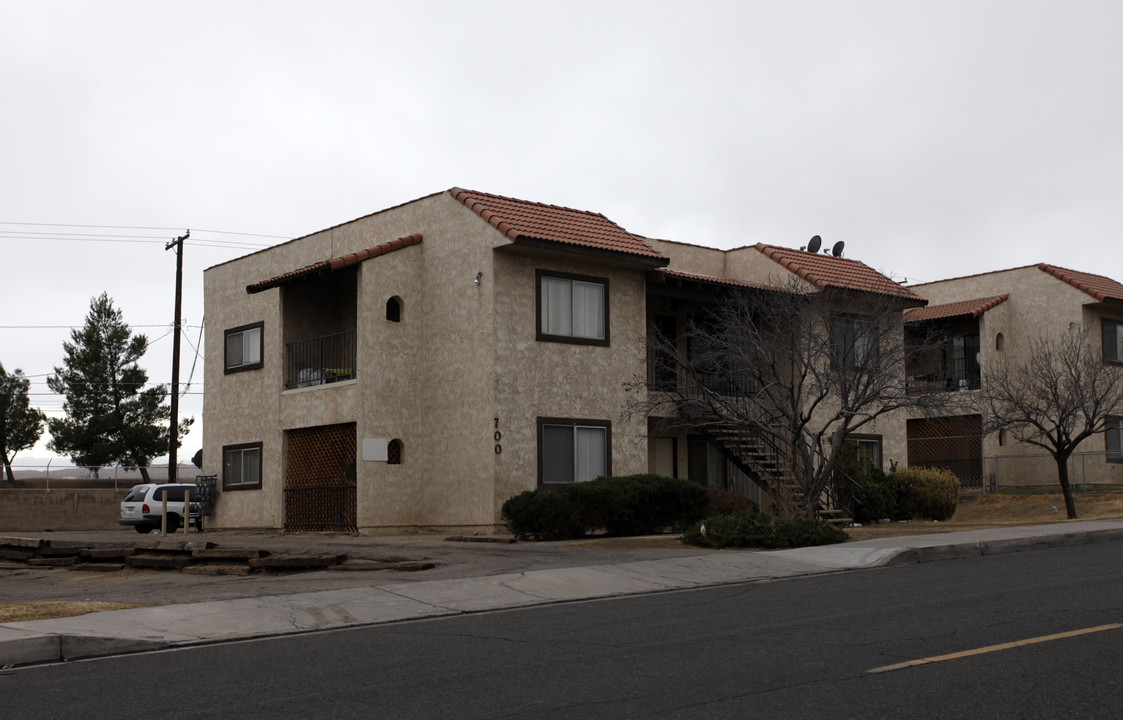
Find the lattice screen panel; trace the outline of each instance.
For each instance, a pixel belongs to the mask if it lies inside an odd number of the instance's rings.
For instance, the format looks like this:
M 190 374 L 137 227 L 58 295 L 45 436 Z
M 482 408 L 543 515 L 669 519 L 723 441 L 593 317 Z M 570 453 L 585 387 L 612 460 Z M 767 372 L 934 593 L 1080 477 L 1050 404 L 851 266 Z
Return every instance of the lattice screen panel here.
M 981 489 L 983 481 L 983 465 L 981 415 L 964 415 L 936 418 L 907 420 L 908 465 L 945 468 L 951 470 L 960 480 L 961 490 Z
M 336 531 L 352 532 L 356 530 L 356 460 L 357 454 L 356 427 L 354 423 L 292 430 L 286 432 L 288 445 L 285 486 L 285 530 L 300 532 Z

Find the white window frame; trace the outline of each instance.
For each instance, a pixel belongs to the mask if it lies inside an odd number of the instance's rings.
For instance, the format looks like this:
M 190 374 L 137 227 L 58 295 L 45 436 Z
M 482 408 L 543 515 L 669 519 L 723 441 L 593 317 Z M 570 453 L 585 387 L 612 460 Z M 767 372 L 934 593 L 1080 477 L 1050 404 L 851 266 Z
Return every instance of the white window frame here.
M 609 279 L 538 270 L 536 274 L 536 318 L 537 340 L 544 341 L 599 345 L 609 345 Z
M 262 485 L 262 452 L 263 444 L 259 442 L 243 444 L 224 446 L 222 454 L 223 472 L 223 491 L 236 490 L 261 489 Z M 247 467 L 256 469 L 256 477 L 246 478 L 246 472 Z M 246 459 L 256 457 L 256 462 L 247 464 Z
M 611 421 L 566 419 L 558 418 L 538 418 L 538 430 L 539 486 L 548 486 L 589 481 L 598 476 L 611 474 Z M 552 473 L 545 436 L 549 432 L 567 431 L 571 436 L 571 454 L 568 459 L 573 473 L 570 479 L 547 479 Z M 589 456 L 588 450 L 582 448 L 582 443 L 600 437 L 599 459 Z
M 250 370 L 263 368 L 263 358 L 264 322 L 259 322 L 227 330 L 224 334 L 224 370 L 226 374 Z M 231 358 L 231 352 L 232 341 L 238 345 L 240 340 L 241 347 L 240 352 L 241 357 L 236 361 Z

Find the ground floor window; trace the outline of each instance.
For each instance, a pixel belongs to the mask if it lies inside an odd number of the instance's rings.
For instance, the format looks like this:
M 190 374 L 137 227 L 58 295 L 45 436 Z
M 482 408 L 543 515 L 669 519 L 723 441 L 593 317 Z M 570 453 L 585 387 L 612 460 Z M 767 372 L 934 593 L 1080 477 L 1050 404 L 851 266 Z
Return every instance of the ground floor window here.
M 588 481 L 611 472 L 611 423 L 607 421 L 548 418 L 538 418 L 539 484 L 553 484 Z
M 882 439 L 880 435 L 850 435 L 844 443 L 840 459 L 844 460 L 846 464 L 858 470 L 863 474 L 871 467 L 882 470 Z
M 1105 443 L 1106 455 L 1108 461 L 1113 462 L 1123 462 L 1123 419 L 1119 418 L 1111 418 L 1106 421 Z
M 254 443 L 224 446 L 223 451 L 223 490 L 257 489 L 261 487 L 262 442 Z

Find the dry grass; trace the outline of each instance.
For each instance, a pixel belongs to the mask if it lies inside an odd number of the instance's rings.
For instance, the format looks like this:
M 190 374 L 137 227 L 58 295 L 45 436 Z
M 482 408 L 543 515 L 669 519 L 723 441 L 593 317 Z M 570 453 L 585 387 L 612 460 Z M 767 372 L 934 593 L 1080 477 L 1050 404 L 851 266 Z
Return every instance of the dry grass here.
M 19 622 L 74 616 L 103 611 L 143 607 L 142 605 L 111 602 L 69 601 L 35 601 L 4 604 L 0 604 L 0 623 Z
M 1062 494 L 1016 495 L 989 495 L 985 497 L 962 499 L 954 516 L 946 522 L 914 521 L 903 523 L 876 524 L 847 530 L 853 540 L 916 534 L 941 533 L 1011 526 L 1068 522 Z M 1115 494 L 1081 496 L 1076 494 L 1074 500 L 1079 520 L 1087 520 L 1123 517 L 1123 495 Z

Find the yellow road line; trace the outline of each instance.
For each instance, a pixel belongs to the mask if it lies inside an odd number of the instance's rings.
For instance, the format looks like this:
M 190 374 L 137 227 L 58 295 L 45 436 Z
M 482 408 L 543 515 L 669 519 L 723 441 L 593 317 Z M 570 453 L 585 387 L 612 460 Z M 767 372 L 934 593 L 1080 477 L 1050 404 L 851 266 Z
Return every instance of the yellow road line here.
M 869 670 L 867 674 L 883 673 L 921 665 L 929 664 L 989 653 L 1025 646 L 1121 628 L 1123 624 L 1115 623 L 1016 641 L 936 656 L 928 657 L 876 668 Z

